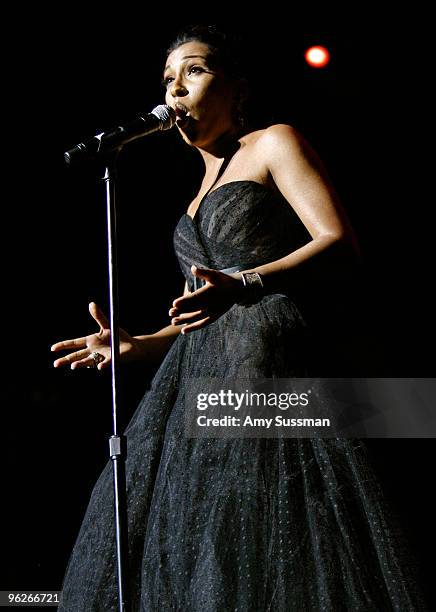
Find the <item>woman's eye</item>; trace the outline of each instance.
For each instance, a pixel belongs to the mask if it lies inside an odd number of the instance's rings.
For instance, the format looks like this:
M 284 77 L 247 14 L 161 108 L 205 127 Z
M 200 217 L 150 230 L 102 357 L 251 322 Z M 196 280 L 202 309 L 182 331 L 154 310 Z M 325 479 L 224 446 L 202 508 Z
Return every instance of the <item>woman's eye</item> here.
M 187 69 L 187 71 L 188 75 L 193 74 L 201 73 L 205 71 L 203 67 L 197 66 L 193 66 Z M 162 79 L 162 85 L 167 88 L 174 80 L 174 76 L 168 76 Z
M 199 73 L 204 71 L 203 68 L 202 68 L 198 66 L 193 66 L 189 68 L 188 73 Z

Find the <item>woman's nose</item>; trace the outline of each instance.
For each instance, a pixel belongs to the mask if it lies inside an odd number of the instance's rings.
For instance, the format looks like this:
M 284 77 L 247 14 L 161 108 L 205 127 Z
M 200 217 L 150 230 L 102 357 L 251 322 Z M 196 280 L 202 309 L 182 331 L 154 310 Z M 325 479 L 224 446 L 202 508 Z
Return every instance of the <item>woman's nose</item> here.
M 170 90 L 170 92 L 173 97 L 177 97 L 184 96 L 188 93 L 186 88 L 181 79 L 175 79 L 171 85 Z

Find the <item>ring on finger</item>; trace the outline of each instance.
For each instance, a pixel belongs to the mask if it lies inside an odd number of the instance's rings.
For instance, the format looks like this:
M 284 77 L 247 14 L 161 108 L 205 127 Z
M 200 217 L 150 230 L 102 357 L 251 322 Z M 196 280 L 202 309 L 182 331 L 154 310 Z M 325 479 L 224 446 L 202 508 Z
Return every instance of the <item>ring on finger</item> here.
M 99 353 L 95 351 L 91 353 L 91 355 L 94 361 L 95 367 L 97 367 L 97 365 L 103 361 L 104 361 L 104 356 Z
M 92 357 L 94 362 L 94 365 L 87 366 L 87 368 L 97 368 L 98 364 L 102 362 L 104 360 L 104 356 L 99 353 L 95 351 L 91 353 L 90 357 Z

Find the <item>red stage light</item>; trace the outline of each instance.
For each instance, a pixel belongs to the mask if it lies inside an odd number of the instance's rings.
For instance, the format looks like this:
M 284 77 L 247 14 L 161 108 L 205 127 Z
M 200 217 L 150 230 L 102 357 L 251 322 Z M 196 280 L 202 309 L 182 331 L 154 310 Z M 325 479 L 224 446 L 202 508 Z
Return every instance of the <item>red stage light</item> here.
M 330 53 L 325 47 L 321 46 L 311 46 L 305 53 L 305 57 L 306 61 L 311 67 L 318 68 L 323 68 L 329 63 L 330 59 Z

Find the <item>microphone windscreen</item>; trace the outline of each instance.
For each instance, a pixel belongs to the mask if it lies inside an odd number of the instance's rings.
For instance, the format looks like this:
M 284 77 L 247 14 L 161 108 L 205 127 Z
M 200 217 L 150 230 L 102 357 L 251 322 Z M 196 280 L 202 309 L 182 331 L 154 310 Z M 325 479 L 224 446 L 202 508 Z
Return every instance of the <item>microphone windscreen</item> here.
M 159 105 L 150 112 L 157 117 L 161 123 L 161 130 L 165 130 L 170 129 L 174 126 L 177 117 L 175 112 L 172 108 L 167 105 Z

